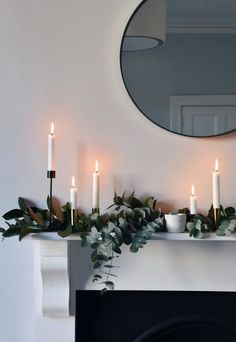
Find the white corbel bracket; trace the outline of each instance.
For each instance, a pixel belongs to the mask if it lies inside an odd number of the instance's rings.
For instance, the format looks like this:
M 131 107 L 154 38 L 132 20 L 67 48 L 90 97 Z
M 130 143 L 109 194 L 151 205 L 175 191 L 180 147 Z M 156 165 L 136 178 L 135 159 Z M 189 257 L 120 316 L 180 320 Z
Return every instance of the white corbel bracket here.
M 60 237 L 55 233 L 42 233 L 40 234 L 32 234 L 27 237 L 27 239 L 35 240 L 40 247 L 35 249 L 39 255 L 41 276 L 42 278 L 42 311 L 44 316 L 51 317 L 69 317 L 69 285 L 68 262 L 68 241 L 81 239 L 79 235 L 74 234 L 64 239 Z M 177 241 L 191 241 L 191 243 L 218 242 L 224 242 L 231 243 L 236 241 L 236 237 L 232 236 L 231 238 L 218 236 L 213 233 L 205 234 L 205 239 L 194 239 L 189 237 L 189 234 L 185 233 L 157 233 L 152 235 L 154 240 Z
M 40 240 L 40 262 L 42 281 L 42 310 L 44 316 L 53 317 L 69 317 L 69 287 L 68 264 L 67 241 L 52 241 Z

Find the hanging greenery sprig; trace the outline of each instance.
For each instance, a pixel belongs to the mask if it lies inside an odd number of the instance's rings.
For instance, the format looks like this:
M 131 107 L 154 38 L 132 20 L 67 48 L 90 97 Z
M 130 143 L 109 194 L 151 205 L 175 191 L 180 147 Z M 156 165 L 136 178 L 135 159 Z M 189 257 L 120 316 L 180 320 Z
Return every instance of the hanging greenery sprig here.
M 81 233 L 82 242 L 82 246 L 86 246 L 89 245 L 93 250 L 91 257 L 94 269 L 98 270 L 94 276 L 94 281 L 101 281 L 105 286 L 104 290 L 107 288 L 114 289 L 114 283 L 108 279 L 111 276 L 117 276 L 111 271 L 116 267 L 114 264 L 114 259 L 119 257 L 122 251 L 121 248 L 123 244 L 129 246 L 131 252 L 135 253 L 146 244 L 148 239 L 151 239 L 153 232 L 164 230 L 164 223 L 160 211 L 156 209 L 156 200 L 152 197 L 147 198 L 143 203 L 135 197 L 134 196 L 134 192 L 128 197 L 125 196 L 125 192 L 122 196 L 118 196 L 115 192 L 114 198 L 114 202 L 109 208 L 114 208 L 110 215 L 107 214 L 99 216 L 98 214 L 93 214 L 94 225 L 89 233 Z M 102 221 L 104 223 L 98 227 L 96 223 Z M 106 279 L 102 282 L 105 275 Z
M 105 285 L 104 290 L 114 288 L 114 283 L 109 280 L 111 276 L 115 276 L 111 270 L 115 268 L 114 261 L 121 253 L 122 244 L 130 247 L 130 251 L 135 253 L 146 244 L 148 239 L 151 239 L 153 232 L 164 230 L 164 223 L 160 212 L 156 207 L 156 201 L 153 197 L 149 197 L 143 202 L 134 197 L 134 191 L 130 196 L 126 197 L 124 192 L 123 196 L 114 195 L 114 202 L 109 208 L 114 209 L 109 213 L 105 213 L 101 215 L 97 214 L 98 213 L 86 215 L 78 211 L 77 220 L 74 226 L 71 226 L 70 217 L 70 204 L 66 203 L 62 208 L 54 197 L 52 204 L 52 212 L 53 216 L 51 224 L 49 225 L 49 209 L 41 209 L 32 205 L 27 201 L 21 197 L 18 199 L 19 209 L 14 209 L 3 215 L 8 227 L 7 229 L 0 228 L 3 237 L 19 236 L 19 240 L 21 240 L 30 233 L 57 232 L 59 236 L 66 237 L 72 234 L 80 233 L 83 247 L 90 246 L 92 250 L 91 257 L 93 267 L 96 271 L 93 280 Z
M 62 208 L 60 204 L 54 197 L 52 203 L 52 220 L 49 225 L 49 199 L 47 199 L 48 208 L 44 209 L 38 208 L 20 196 L 18 202 L 19 208 L 11 210 L 3 215 L 8 228 L 0 228 L 3 238 L 14 236 L 18 236 L 20 241 L 29 234 L 54 232 L 63 238 L 73 234 L 80 234 L 82 247 L 89 246 L 91 249 L 91 259 L 94 271 L 93 281 L 98 282 L 103 285 L 103 291 L 110 289 L 114 289 L 114 284 L 110 279 L 117 276 L 115 271 L 117 267 L 116 260 L 122 252 L 123 245 L 128 246 L 131 252 L 135 253 L 145 246 L 148 240 L 152 238 L 153 233 L 158 232 L 165 231 L 165 223 L 164 214 L 157 208 L 157 200 L 153 197 L 149 197 L 142 201 L 135 197 L 134 191 L 130 196 L 125 193 L 120 197 L 115 191 L 112 205 L 108 208 L 108 212 L 102 214 L 94 213 L 87 215 L 77 211 L 75 224 L 71 226 L 71 210 L 70 203 L 66 203 Z M 188 208 L 171 211 L 172 214 L 185 213 L 187 217 L 186 227 L 191 237 L 199 239 L 203 238 L 205 232 L 214 231 L 213 217 L 214 213 L 212 206 L 206 216 L 201 214 L 191 215 Z M 232 206 L 225 209 L 221 207 L 219 226 L 216 232 L 217 235 L 224 236 L 231 236 L 236 230 L 236 211 Z

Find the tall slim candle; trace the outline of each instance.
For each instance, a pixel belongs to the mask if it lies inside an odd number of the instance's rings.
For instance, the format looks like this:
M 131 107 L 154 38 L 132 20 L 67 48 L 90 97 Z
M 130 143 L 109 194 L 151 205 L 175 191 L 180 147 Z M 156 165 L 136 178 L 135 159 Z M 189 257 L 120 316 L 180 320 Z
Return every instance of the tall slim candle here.
M 192 187 L 192 194 L 190 196 L 190 214 L 197 214 L 197 196 L 195 194 L 195 188 L 193 184 Z
M 92 208 L 94 209 L 98 209 L 99 207 L 99 185 L 100 181 L 99 177 L 100 177 L 98 165 L 98 161 L 96 161 L 95 166 L 95 172 L 93 172 L 93 181 L 92 198 Z
M 71 208 L 72 210 L 77 209 L 77 189 L 75 183 L 75 178 L 73 175 L 72 180 L 72 186 L 70 190 L 70 196 Z
M 219 166 L 217 158 L 215 161 L 215 171 L 214 169 L 212 177 L 213 183 L 213 208 L 215 209 L 220 208 L 220 179 Z
M 54 129 L 54 125 L 52 121 L 51 126 L 51 131 L 49 135 L 48 136 L 48 171 L 55 171 L 55 140 Z

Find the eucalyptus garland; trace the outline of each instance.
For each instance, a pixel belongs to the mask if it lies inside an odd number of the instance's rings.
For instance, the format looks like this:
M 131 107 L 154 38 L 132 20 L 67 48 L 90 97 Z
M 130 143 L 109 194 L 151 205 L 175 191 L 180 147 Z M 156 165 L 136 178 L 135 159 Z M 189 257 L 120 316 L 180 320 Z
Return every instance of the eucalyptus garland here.
M 165 231 L 165 220 L 164 215 L 157 207 L 157 200 L 153 197 L 149 197 L 142 201 L 135 197 L 134 192 L 127 196 L 125 192 L 121 197 L 115 191 L 112 205 L 108 207 L 109 211 L 103 214 L 94 213 L 86 215 L 78 211 L 76 223 L 71 226 L 71 211 L 70 202 L 62 206 L 54 197 L 52 203 L 52 221 L 49 225 L 49 199 L 47 199 L 48 209 L 42 209 L 35 206 L 20 196 L 18 202 L 19 208 L 11 210 L 3 215 L 8 228 L 0 228 L 3 238 L 18 236 L 20 241 L 29 234 L 53 232 L 64 238 L 72 234 L 80 234 L 82 247 L 91 247 L 91 259 L 94 271 L 93 281 L 98 282 L 103 285 L 102 291 L 110 290 L 114 290 L 114 282 L 109 279 L 116 276 L 114 270 L 117 266 L 114 264 L 114 260 L 122 253 L 122 245 L 128 245 L 131 252 L 136 253 L 152 238 L 153 233 Z M 214 231 L 213 216 L 213 208 L 211 207 L 207 216 L 201 214 L 191 215 L 188 208 L 178 209 L 171 212 L 173 215 L 181 212 L 187 214 L 187 220 L 186 227 L 189 232 L 190 236 L 198 239 L 203 238 L 203 232 Z M 220 224 L 215 234 L 222 236 L 229 236 L 236 231 L 236 215 L 234 207 L 229 207 L 225 209 L 221 206 L 221 213 Z

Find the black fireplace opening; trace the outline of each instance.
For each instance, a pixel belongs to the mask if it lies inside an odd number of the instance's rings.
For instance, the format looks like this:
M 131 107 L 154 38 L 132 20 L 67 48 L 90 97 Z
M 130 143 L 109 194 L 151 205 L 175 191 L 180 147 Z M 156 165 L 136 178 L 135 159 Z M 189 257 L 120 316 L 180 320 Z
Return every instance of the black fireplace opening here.
M 75 342 L 192 342 L 236 342 L 236 327 L 235 323 L 236 311 L 236 293 L 232 292 L 176 291 L 109 291 L 101 295 L 101 291 L 79 290 L 76 293 Z

